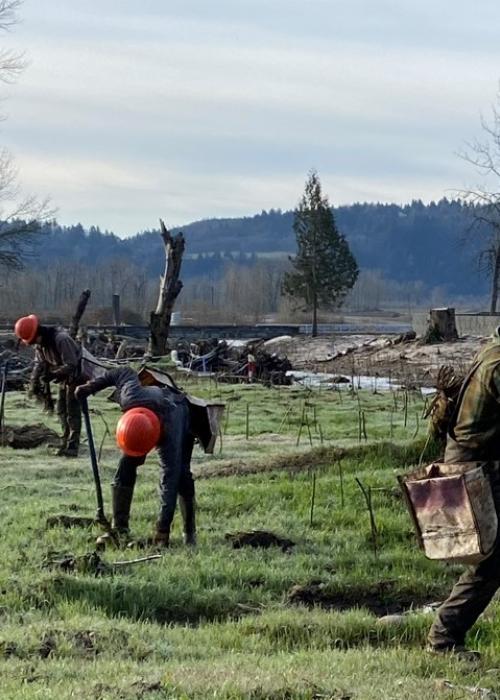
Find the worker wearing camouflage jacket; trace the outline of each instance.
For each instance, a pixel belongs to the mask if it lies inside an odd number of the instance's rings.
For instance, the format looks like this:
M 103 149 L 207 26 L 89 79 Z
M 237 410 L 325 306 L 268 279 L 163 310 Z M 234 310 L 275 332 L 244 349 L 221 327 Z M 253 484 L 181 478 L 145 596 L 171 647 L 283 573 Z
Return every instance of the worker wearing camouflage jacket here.
M 497 513 L 500 512 L 500 327 L 495 333 L 491 341 L 476 357 L 465 381 L 448 431 L 444 462 L 455 463 L 474 461 L 487 461 Z M 500 586 L 500 533 L 497 533 L 497 543 L 491 555 L 476 566 L 470 568 L 459 579 L 448 598 L 439 609 L 429 634 L 430 648 L 435 651 L 462 650 L 466 634 L 489 603 Z
M 111 386 L 116 387 L 120 406 L 125 415 L 127 411 L 137 408 L 149 409 L 158 417 L 160 424 L 160 437 L 156 445 L 161 470 L 160 481 L 160 508 L 153 543 L 168 547 L 171 526 L 178 497 L 184 528 L 184 543 L 194 545 L 196 541 L 195 514 L 195 490 L 190 464 L 194 441 L 191 423 L 191 416 L 188 399 L 182 391 L 174 387 L 142 386 L 136 372 L 127 366 L 106 371 L 103 376 L 78 387 L 76 394 L 79 400 Z M 144 464 L 147 455 L 131 456 L 124 453 L 120 459 L 112 486 L 113 536 L 122 540 L 128 536 L 130 512 L 138 467 Z M 99 539 L 99 544 L 105 544 L 111 535 L 105 535 Z

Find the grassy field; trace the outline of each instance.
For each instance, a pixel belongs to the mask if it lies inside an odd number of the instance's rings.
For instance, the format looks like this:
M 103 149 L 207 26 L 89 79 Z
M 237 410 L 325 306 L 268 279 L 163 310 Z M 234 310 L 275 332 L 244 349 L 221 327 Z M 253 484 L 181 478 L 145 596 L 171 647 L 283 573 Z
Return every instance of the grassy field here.
M 426 437 L 419 394 L 315 391 L 207 384 L 184 385 L 192 394 L 225 400 L 229 408 L 213 457 L 196 450 L 193 463 L 197 478 L 199 545 L 194 552 L 183 548 L 177 522 L 171 547 L 160 560 L 136 564 L 97 576 L 91 568 L 65 571 L 53 563 L 70 554 L 78 558 L 91 552 L 98 528 L 47 527 L 47 518 L 55 515 L 94 516 L 95 498 L 86 448 L 78 460 L 57 459 L 44 447 L 22 452 L 0 447 L 2 471 L 0 510 L 0 699 L 26 699 L 231 698 L 273 699 L 320 698 L 363 700 L 484 697 L 462 688 L 496 688 L 500 682 L 497 607 L 493 605 L 471 634 L 471 644 L 485 653 L 481 667 L 473 672 L 454 660 L 435 658 L 422 651 L 432 615 L 423 607 L 444 597 L 460 568 L 430 563 L 417 551 L 410 523 L 398 493 L 394 475 L 418 461 Z M 132 515 L 134 535 L 150 535 L 156 516 L 158 468 L 153 454 L 140 471 Z M 296 543 L 288 552 L 277 547 L 233 549 L 225 533 L 263 528 Z M 42 418 L 39 408 L 19 393 L 6 396 L 7 424 L 35 423 Z M 98 445 L 103 439 L 105 421 L 113 429 L 118 410 L 103 397 L 90 399 Z M 101 468 L 107 502 L 117 455 L 112 436 L 105 438 Z M 371 490 L 378 534 L 374 543 L 365 501 L 355 477 Z M 152 553 L 114 550 L 101 555 L 107 564 Z M 379 621 L 380 616 L 404 610 L 408 614 Z M 55 427 L 55 421 L 43 415 L 44 422 Z

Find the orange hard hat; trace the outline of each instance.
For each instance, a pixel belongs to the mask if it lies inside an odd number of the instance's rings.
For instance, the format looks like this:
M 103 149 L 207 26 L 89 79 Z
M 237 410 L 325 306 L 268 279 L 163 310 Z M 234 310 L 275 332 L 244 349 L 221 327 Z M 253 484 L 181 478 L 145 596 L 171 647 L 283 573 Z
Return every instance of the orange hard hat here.
M 136 457 L 142 456 L 146 454 L 156 446 L 159 440 L 161 431 L 161 425 L 158 417 L 152 410 L 142 407 L 136 407 L 125 412 L 121 417 L 118 422 L 116 430 L 116 437 L 117 443 L 120 448 L 126 455 Z
M 37 336 L 38 329 L 40 324 L 37 316 L 33 314 L 20 318 L 16 323 L 14 329 L 15 335 L 26 344 L 32 344 Z

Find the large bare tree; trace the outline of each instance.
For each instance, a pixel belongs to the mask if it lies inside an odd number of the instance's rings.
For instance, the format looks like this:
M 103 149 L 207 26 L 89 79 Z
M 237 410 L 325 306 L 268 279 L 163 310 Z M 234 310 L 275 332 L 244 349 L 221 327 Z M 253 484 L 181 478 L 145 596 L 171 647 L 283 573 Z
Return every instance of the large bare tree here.
M 465 149 L 458 155 L 475 168 L 479 176 L 479 182 L 471 188 L 459 191 L 460 196 L 470 204 L 471 222 L 467 232 L 467 238 L 474 248 L 480 271 L 491 281 L 490 302 L 490 312 L 496 313 L 500 288 L 500 88 L 496 98 L 496 103 L 492 105 L 489 119 L 481 116 L 481 126 L 484 138 L 467 143 Z
M 41 222 L 51 216 L 53 212 L 49 208 L 47 200 L 41 201 L 32 196 L 23 196 L 18 183 L 17 171 L 10 154 L 5 148 L 0 148 L 0 267 L 18 269 L 22 267 L 23 259 L 41 232 Z M 11 83 L 15 81 L 26 66 L 23 54 L 7 49 L 0 49 L 0 82 Z M 22 3 L 21 0 L 0 0 L 0 31 L 8 31 L 17 21 L 17 11 Z
M 160 218 L 161 234 L 165 251 L 165 269 L 160 281 L 160 287 L 158 300 L 156 308 L 150 315 L 150 330 L 149 353 L 153 356 L 160 356 L 166 354 L 168 347 L 167 343 L 172 313 L 175 302 L 183 286 L 182 282 L 179 278 L 185 245 L 185 241 L 182 233 L 172 235 L 167 229 L 164 223 Z

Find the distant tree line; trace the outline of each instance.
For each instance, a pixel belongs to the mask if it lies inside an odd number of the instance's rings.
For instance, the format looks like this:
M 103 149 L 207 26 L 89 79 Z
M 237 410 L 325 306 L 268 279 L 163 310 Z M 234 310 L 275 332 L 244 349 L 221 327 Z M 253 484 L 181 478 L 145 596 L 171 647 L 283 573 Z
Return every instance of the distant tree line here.
M 466 250 L 460 243 L 470 224 L 474 207 L 463 202 L 444 200 L 426 205 L 418 200 L 403 206 L 388 204 L 357 204 L 335 208 L 335 220 L 338 228 L 346 238 L 350 248 L 361 270 L 377 270 L 387 279 L 402 283 L 421 282 L 427 290 L 440 286 L 452 295 L 483 295 L 489 286 L 472 262 L 474 244 Z M 218 219 L 196 222 L 182 228 L 186 239 L 186 256 L 183 266 L 183 281 L 198 277 L 221 278 L 228 264 L 253 265 L 258 260 L 282 257 L 296 253 L 296 242 L 293 230 L 293 212 L 273 211 L 250 217 L 231 219 Z M 161 242 L 157 231 L 147 231 L 125 239 L 95 227 L 85 230 L 80 224 L 64 227 L 52 222 L 43 226 L 43 244 L 27 265 L 49 268 L 61 260 L 83 264 L 95 265 L 119 258 L 143 269 L 148 278 L 160 275 L 163 260 Z
M 480 277 L 471 261 L 470 250 L 460 246 L 461 236 L 470 224 L 471 206 L 457 201 L 443 200 L 427 205 L 417 201 L 407 205 L 359 204 L 335 209 L 335 222 L 347 241 L 360 269 L 359 279 L 345 299 L 345 307 L 358 311 L 391 308 L 410 310 L 422 306 L 469 300 L 469 306 L 481 304 L 488 291 L 488 282 Z M 124 318 L 130 322 L 145 322 L 156 301 L 163 254 L 159 233 L 150 231 L 125 239 L 95 227 L 85 230 L 80 224 L 63 227 L 53 221 L 42 225 L 42 244 L 26 259 L 23 271 L 0 268 L 0 318 L 11 318 L 18 313 L 36 311 L 66 318 L 82 288 L 90 287 L 93 293 L 88 319 L 109 323 L 111 319 L 111 299 L 113 292 L 121 295 Z M 194 322 L 217 321 L 256 321 L 271 315 L 282 320 L 308 320 L 308 316 L 294 309 L 281 293 L 284 273 L 291 270 L 288 256 L 297 252 L 292 212 L 273 211 L 242 219 L 197 222 L 184 227 L 187 244 L 182 270 L 184 288 L 178 300 L 178 309 Z

